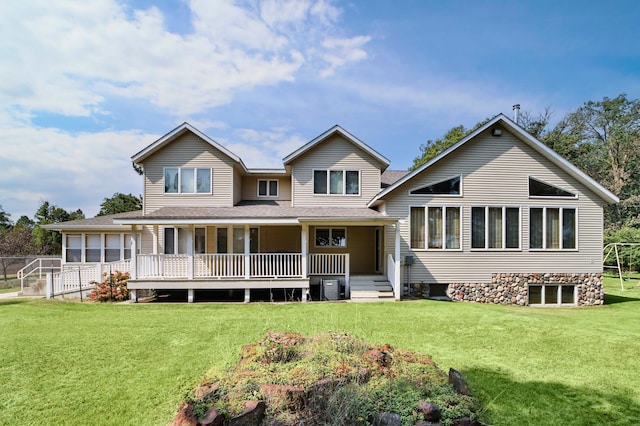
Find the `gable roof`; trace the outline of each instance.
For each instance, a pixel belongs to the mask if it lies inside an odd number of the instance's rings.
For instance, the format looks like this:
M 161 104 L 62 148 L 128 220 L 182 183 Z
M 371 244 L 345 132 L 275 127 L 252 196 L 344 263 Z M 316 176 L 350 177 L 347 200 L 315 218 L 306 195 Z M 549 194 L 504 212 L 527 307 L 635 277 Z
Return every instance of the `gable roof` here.
M 515 135 L 519 139 L 583 184 L 608 203 L 619 203 L 619 198 L 615 195 L 561 156 L 541 142 L 532 136 L 521 127 L 505 115 L 500 113 L 485 124 L 458 142 L 413 171 L 398 180 L 394 183 L 378 193 L 368 204 L 369 207 L 373 206 L 380 200 L 403 184 L 434 164 L 444 159 L 450 154 L 461 147 L 481 133 L 497 124 L 502 125 Z
M 224 154 L 242 167 L 246 173 L 247 168 L 239 157 L 188 123 L 185 122 L 180 125 L 163 136 L 148 146 L 131 157 L 132 161 L 137 164 L 143 161 L 150 156 L 183 135 L 187 132 L 191 132 Z
M 327 139 L 331 136 L 337 133 L 338 134 L 348 141 L 366 152 L 380 162 L 383 166 L 383 170 L 387 168 L 390 163 L 388 159 L 376 151 L 347 131 L 338 125 L 335 125 L 295 151 L 287 156 L 283 160 L 284 164 L 287 165 Z

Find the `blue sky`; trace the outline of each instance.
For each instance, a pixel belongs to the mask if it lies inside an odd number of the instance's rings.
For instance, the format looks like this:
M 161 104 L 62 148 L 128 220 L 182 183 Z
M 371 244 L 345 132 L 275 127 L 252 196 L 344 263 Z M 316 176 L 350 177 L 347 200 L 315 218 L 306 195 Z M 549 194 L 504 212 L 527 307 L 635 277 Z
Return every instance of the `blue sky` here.
M 337 123 L 391 160 L 391 169 L 407 169 L 419 152 L 420 143 L 442 136 L 449 128 L 462 124 L 468 127 L 502 112 L 510 116 L 513 103 L 534 114 L 549 106 L 556 121 L 585 102 L 626 93 L 630 99 L 640 98 L 640 3 L 633 1 L 401 1 L 259 0 L 247 1 L 193 0 L 154 1 L 110 0 L 37 2 L 28 0 L 0 4 L 0 204 L 16 221 L 22 214 L 31 217 L 44 199 L 68 210 L 82 209 L 88 217 L 96 214 L 103 199 L 117 192 L 141 194 L 143 182 L 132 170 L 129 157 L 185 120 L 240 156 L 249 167 L 282 167 L 281 158 Z

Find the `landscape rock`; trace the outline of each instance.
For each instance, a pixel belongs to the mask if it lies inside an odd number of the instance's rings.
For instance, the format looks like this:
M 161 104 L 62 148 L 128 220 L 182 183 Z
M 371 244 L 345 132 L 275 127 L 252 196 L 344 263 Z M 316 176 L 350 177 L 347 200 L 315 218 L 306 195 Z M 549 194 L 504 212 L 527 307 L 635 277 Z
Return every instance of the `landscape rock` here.
M 198 420 L 193 410 L 193 405 L 185 403 L 179 407 L 178 411 L 171 424 L 174 426 L 197 426 Z
M 224 415 L 218 411 L 216 407 L 211 407 L 206 413 L 204 417 L 199 420 L 199 425 L 204 426 L 222 426 L 224 421 Z
M 452 420 L 452 425 L 455 426 L 481 426 L 481 423 L 475 420 L 471 420 L 470 418 L 465 416 L 457 419 Z
M 441 412 L 439 407 L 435 403 L 424 401 L 420 402 L 418 407 L 418 411 L 423 414 L 424 420 L 431 422 L 438 422 L 441 417 Z
M 465 381 L 460 372 L 452 368 L 449 371 L 449 382 L 459 394 L 470 396 L 472 395 L 470 387 L 466 381 Z
M 219 383 L 206 383 L 199 386 L 195 393 L 195 398 L 206 403 L 214 401 L 218 399 L 219 393 Z
M 246 401 L 244 411 L 230 419 L 229 426 L 259 426 L 261 423 L 265 413 L 266 405 L 264 401 Z
M 372 426 L 402 426 L 401 416 L 396 413 L 384 412 L 380 412 L 370 416 L 369 421 Z
M 290 410 L 296 410 L 304 407 L 306 398 L 306 393 L 304 388 L 299 386 L 295 386 L 271 384 L 260 384 L 260 390 L 265 397 L 269 406 L 283 406 Z

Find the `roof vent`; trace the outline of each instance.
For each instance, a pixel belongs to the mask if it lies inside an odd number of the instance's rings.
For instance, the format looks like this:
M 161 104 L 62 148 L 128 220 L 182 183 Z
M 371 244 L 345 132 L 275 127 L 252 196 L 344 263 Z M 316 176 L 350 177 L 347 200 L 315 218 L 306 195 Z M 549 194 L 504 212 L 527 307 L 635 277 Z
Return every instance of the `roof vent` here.
M 520 108 L 520 104 L 516 104 L 514 105 L 513 106 L 513 121 L 517 124 L 518 124 Z

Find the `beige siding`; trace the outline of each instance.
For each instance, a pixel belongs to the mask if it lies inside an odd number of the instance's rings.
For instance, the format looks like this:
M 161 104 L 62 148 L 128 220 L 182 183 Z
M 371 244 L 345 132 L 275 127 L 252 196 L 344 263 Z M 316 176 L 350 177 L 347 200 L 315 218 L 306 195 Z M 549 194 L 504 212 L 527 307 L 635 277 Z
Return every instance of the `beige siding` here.
M 292 203 L 296 206 L 324 206 L 328 205 L 358 207 L 366 207 L 368 201 L 372 199 L 380 190 L 380 165 L 378 161 L 367 153 L 336 134 L 297 159 L 293 165 L 292 192 L 295 197 Z M 313 195 L 313 173 L 314 169 L 355 170 L 360 170 L 360 195 L 347 195 L 343 196 L 333 195 Z
M 488 130 L 445 159 L 403 185 L 387 198 L 385 207 L 388 215 L 406 218 L 401 225 L 401 255 L 414 254 L 415 262 L 411 269 L 411 282 L 468 282 L 473 283 L 490 281 L 492 272 L 600 272 L 602 268 L 602 200 L 583 185 L 506 131 L 499 137 L 493 137 Z M 462 207 L 462 251 L 409 251 L 409 206 L 442 205 Z M 521 251 L 471 251 L 471 206 L 519 206 L 521 210 Z M 529 206 L 564 207 L 576 207 L 578 224 L 577 237 L 578 251 L 529 251 Z M 463 193 L 462 197 L 444 196 L 409 196 L 407 191 L 446 179 L 459 174 L 463 176 Z M 533 176 L 549 183 L 579 194 L 578 199 L 533 199 L 528 196 L 528 176 Z M 387 252 L 393 251 L 395 231 L 390 225 L 385 231 Z
M 301 253 L 301 226 L 262 226 L 259 231 L 260 235 L 260 252 L 265 253 Z
M 191 133 L 187 133 L 159 151 L 146 160 L 144 164 L 145 176 L 144 201 L 145 214 L 164 206 L 233 206 L 233 161 L 221 152 Z M 212 169 L 212 194 L 164 194 L 164 167 L 195 167 Z
M 233 176 L 233 204 L 236 204 L 242 200 L 242 191 L 243 181 L 247 178 L 243 178 L 238 169 L 234 169 Z
M 242 194 L 242 200 L 291 200 L 291 176 L 262 176 L 258 177 L 254 176 L 245 176 L 243 181 Z M 258 180 L 278 180 L 278 197 L 259 197 L 257 190 Z
M 371 274 L 375 272 L 375 227 L 361 226 L 351 226 L 346 228 L 346 247 L 315 247 L 315 226 L 309 227 L 309 253 L 329 253 L 333 254 L 344 253 L 349 253 L 350 257 L 350 274 Z M 340 226 L 317 226 L 317 228 L 345 228 Z

